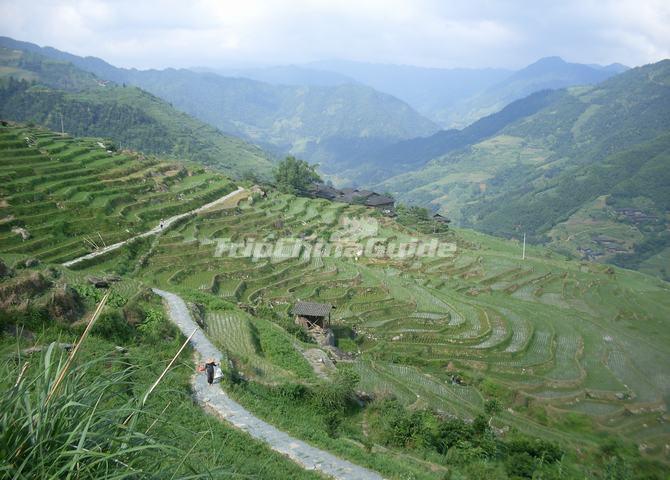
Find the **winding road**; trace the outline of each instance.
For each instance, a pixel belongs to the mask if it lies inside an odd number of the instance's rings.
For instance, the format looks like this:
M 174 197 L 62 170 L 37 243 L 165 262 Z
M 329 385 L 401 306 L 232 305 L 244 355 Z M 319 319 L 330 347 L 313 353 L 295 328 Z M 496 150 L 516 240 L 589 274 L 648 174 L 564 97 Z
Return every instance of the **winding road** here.
M 208 385 L 203 374 L 193 376 L 192 384 L 197 402 L 206 409 L 213 412 L 236 427 L 248 433 L 253 437 L 266 443 L 274 450 L 285 455 L 306 469 L 319 471 L 326 475 L 339 480 L 384 480 L 379 474 L 346 461 L 297 439 L 256 417 L 228 396 L 218 385 L 212 386 Z M 153 291 L 165 300 L 170 318 L 187 337 L 195 331 L 191 339 L 191 343 L 202 359 L 212 358 L 219 359 L 223 357 L 222 353 L 208 340 L 204 333 L 192 318 L 185 303 L 178 295 L 154 288 Z
M 162 227 L 161 223 L 152 229 L 117 243 L 105 247 L 88 254 L 63 263 L 62 266 L 69 267 L 82 261 L 94 258 L 119 248 L 128 243 L 138 239 L 150 236 L 155 235 L 168 228 L 175 222 L 183 218 L 199 213 L 223 203 L 240 194 L 246 192 L 246 188 L 239 187 L 234 191 L 229 193 L 219 198 L 196 209 L 170 217 L 162 221 Z

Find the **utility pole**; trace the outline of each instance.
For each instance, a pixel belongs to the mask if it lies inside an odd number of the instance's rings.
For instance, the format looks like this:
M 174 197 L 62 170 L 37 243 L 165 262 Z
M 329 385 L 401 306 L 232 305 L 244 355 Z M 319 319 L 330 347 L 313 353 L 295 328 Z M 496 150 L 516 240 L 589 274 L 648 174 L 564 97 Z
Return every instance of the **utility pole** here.
M 61 123 L 61 135 L 64 136 L 64 126 L 63 115 L 61 111 L 60 115 Z
M 523 237 L 523 241 L 522 256 L 522 260 L 525 260 L 526 242 L 526 234 L 524 231 Z

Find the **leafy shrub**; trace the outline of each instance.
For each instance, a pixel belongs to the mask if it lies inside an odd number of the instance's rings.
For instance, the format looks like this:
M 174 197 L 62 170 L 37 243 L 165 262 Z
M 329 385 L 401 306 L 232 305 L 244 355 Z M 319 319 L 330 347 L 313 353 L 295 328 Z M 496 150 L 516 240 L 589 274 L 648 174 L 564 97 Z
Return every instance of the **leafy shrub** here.
M 355 388 L 360 379 L 356 371 L 350 368 L 341 368 L 337 370 L 332 381 L 321 383 L 312 388 L 310 398 L 311 402 L 317 409 L 325 412 L 338 411 L 342 412 L 355 395 Z
M 315 169 L 315 165 L 310 165 L 303 160 L 300 160 L 290 155 L 280 162 L 277 167 L 274 174 L 276 183 L 279 190 L 285 193 L 296 193 L 306 191 L 310 185 L 321 180 Z
M 146 311 L 144 321 L 136 327 L 149 341 L 160 341 L 170 337 L 176 337 L 176 329 L 173 324 L 167 320 L 163 311 L 157 308 L 150 308 Z
M 205 306 L 207 310 L 231 310 L 236 308 L 234 304 L 228 301 L 222 299 L 211 294 L 203 292 L 190 292 L 187 296 L 189 300 L 201 304 Z
M 123 343 L 130 341 L 133 337 L 134 333 L 134 329 L 127 323 L 121 313 L 115 309 L 111 311 L 105 311 L 102 313 L 93 327 L 91 333 L 116 342 Z

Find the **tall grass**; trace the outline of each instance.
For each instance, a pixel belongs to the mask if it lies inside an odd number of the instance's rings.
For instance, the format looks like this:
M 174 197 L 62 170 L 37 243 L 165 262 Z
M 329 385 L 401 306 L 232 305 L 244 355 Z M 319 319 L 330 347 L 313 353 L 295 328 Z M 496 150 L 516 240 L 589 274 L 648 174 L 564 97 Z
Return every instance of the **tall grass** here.
M 159 477 L 167 473 L 160 460 L 167 453 L 176 457 L 174 449 L 154 441 L 142 432 L 130 429 L 122 424 L 125 417 L 139 413 L 137 400 L 129 392 L 131 370 L 119 360 L 107 355 L 70 366 L 66 375 L 62 375 L 67 362 L 65 356 L 52 343 L 45 352 L 34 354 L 29 366 L 10 360 L 1 366 L 2 375 L 9 387 L 0 396 L 0 478 L 26 479 L 101 478 L 113 479 Z M 60 377 L 59 389 L 53 390 Z

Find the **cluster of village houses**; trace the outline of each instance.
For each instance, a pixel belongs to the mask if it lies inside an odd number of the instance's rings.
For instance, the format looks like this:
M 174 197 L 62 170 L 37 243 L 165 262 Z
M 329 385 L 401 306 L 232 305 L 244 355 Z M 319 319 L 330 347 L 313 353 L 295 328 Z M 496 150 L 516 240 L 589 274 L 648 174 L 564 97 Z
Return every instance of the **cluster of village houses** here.
M 360 190 L 351 188 L 337 189 L 331 186 L 321 183 L 316 183 L 313 187 L 309 194 L 316 198 L 323 198 L 332 201 L 353 204 L 358 204 L 376 208 L 386 215 L 391 216 L 395 216 L 395 198 L 367 190 Z

